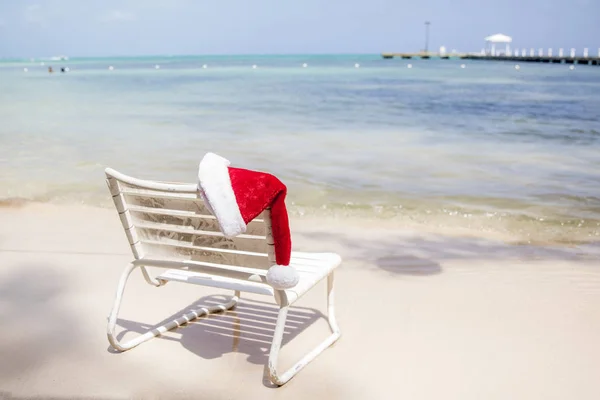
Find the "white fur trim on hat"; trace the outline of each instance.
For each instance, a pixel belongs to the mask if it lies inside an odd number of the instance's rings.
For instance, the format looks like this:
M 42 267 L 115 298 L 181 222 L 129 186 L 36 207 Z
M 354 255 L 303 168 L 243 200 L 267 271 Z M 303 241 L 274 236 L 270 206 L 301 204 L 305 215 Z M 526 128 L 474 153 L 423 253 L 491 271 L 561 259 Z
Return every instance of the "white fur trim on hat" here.
M 228 168 L 230 164 L 228 160 L 213 153 L 207 153 L 200 162 L 199 166 L 198 177 L 199 191 L 207 207 L 213 214 L 216 218 L 223 234 L 228 237 L 236 236 L 246 231 L 246 225 L 240 212 L 232 186 Z
M 266 275 L 267 283 L 275 289 L 280 290 L 289 289 L 297 285 L 299 281 L 299 276 L 295 268 L 291 266 L 278 265 L 274 265 L 270 267 Z

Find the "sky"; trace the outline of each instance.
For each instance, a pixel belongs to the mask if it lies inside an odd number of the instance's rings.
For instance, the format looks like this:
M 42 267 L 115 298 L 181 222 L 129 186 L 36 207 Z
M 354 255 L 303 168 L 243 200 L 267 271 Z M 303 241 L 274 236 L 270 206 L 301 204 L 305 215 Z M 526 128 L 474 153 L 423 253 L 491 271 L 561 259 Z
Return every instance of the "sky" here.
M 77 0 L 0 0 L 0 57 L 41 57 L 63 55 L 74 57 L 144 55 L 231 54 L 292 54 L 408 52 L 422 50 L 425 45 L 425 21 L 431 21 L 429 49 L 436 50 L 443 45 L 449 50 L 478 51 L 485 46 L 483 37 L 500 32 L 513 37 L 513 45 L 518 48 L 577 48 L 579 54 L 585 46 L 595 55 L 600 47 L 600 0 L 344 0 L 109 0 L 99 1 Z

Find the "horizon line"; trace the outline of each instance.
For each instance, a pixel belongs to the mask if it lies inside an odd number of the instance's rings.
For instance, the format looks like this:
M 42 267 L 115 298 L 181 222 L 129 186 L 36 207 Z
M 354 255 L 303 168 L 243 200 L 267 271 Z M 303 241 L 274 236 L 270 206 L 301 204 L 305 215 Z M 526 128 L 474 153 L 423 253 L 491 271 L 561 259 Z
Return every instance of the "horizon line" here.
M 102 55 L 78 55 L 72 56 L 63 54 L 59 55 L 33 56 L 0 56 L 0 59 L 7 60 L 7 59 L 18 60 L 32 60 L 50 59 L 54 57 L 67 57 L 70 59 L 95 58 L 140 58 L 144 57 L 148 58 L 155 57 L 196 57 L 205 56 L 209 57 L 220 56 L 290 56 L 325 56 L 329 55 L 340 56 L 351 56 L 380 55 L 385 52 L 372 53 L 374 52 L 364 53 L 360 52 L 354 53 L 317 52 L 314 53 L 189 53 L 171 54 L 167 53 L 161 54 L 124 54 Z

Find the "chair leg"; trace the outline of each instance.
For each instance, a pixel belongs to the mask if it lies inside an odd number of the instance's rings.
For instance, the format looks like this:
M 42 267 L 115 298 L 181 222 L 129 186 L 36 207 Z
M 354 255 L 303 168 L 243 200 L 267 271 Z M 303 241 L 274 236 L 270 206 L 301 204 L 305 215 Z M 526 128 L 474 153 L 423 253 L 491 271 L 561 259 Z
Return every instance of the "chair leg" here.
M 337 341 L 340 337 L 341 333 L 336 321 L 334 311 L 333 271 L 327 278 L 328 321 L 332 334 L 307 354 L 299 361 L 286 371 L 281 374 L 277 372 L 278 356 L 281 345 L 286 320 L 289 308 L 288 302 L 284 292 L 279 295 L 282 301 L 279 312 L 269 356 L 268 364 L 269 378 L 276 385 L 281 386 L 286 383 L 327 348 Z
M 334 290 L 334 272 L 332 271 L 327 278 L 327 292 L 328 314 L 328 322 L 332 333 L 337 334 L 339 339 L 340 335 L 341 337 L 341 332 L 336 320 L 335 313 Z
M 119 310 L 127 281 L 131 273 L 138 265 L 130 263 L 123 273 L 120 279 L 112 310 L 108 320 L 107 333 L 108 339 L 112 347 L 119 351 L 125 351 L 164 333 L 174 328 L 182 325 L 202 316 L 215 312 L 224 311 L 232 308 L 238 303 L 239 293 L 237 291 L 229 302 L 208 307 L 198 309 L 187 313 L 178 318 L 158 327 L 151 329 L 140 335 L 124 343 L 119 342 L 115 335 L 115 329 Z

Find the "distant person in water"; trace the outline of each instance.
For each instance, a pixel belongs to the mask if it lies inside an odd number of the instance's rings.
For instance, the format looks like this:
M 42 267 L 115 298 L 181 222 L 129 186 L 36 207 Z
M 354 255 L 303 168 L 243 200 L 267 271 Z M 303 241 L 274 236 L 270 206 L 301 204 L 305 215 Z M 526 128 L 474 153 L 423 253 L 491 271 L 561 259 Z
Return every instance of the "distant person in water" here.
M 61 72 L 64 73 L 66 72 L 64 67 L 61 67 Z
M 53 70 L 51 66 L 48 67 L 48 72 L 51 73 L 53 73 Z

